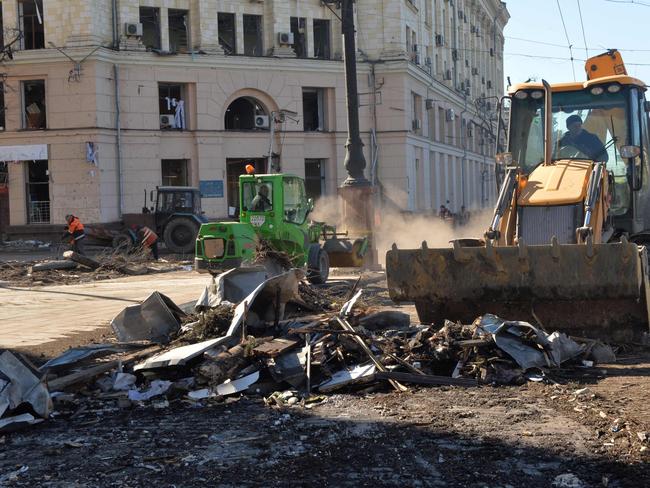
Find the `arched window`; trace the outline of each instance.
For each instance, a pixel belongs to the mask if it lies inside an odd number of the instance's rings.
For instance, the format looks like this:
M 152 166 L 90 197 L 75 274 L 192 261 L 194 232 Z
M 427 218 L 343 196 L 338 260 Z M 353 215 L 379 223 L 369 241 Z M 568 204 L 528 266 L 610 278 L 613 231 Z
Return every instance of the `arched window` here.
M 269 117 L 266 109 L 257 99 L 250 97 L 241 97 L 234 100 L 227 109 L 225 115 L 225 130 L 268 130 L 269 126 Z

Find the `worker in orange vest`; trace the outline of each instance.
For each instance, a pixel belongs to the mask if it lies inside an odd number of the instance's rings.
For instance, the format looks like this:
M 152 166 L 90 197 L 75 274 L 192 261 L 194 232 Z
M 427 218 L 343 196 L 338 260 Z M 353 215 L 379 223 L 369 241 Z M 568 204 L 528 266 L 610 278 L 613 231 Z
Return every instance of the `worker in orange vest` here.
M 67 223 L 66 231 L 63 236 L 63 239 L 69 238 L 73 251 L 84 256 L 85 253 L 84 248 L 84 240 L 86 237 L 84 226 L 80 221 L 79 218 L 71 214 L 64 216 Z
M 158 243 L 158 237 L 156 233 L 152 230 L 146 226 L 134 225 L 132 228 L 136 233 L 139 244 L 142 248 L 150 248 L 154 259 L 159 260 Z

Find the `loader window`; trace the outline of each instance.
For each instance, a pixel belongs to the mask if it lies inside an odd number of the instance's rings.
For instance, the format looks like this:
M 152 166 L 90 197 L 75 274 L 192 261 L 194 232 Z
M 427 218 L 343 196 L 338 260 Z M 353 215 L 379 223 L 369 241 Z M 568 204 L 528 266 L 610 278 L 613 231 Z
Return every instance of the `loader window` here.
M 298 224 L 303 224 L 307 218 L 308 208 L 303 181 L 297 178 L 288 178 L 284 180 L 284 219 L 286 221 Z
M 258 182 L 248 182 L 243 184 L 242 191 L 242 207 L 244 211 L 261 212 L 267 211 L 272 209 L 272 184 L 269 182 L 264 183 Z
M 553 151 L 553 159 L 589 159 L 606 161 L 618 172 L 625 171 L 626 163 L 618 153 L 618 148 L 626 143 L 628 137 L 627 106 L 627 89 L 623 88 L 616 93 L 605 90 L 598 94 L 592 93 L 591 89 L 585 90 L 553 93 L 552 135 Z M 518 97 L 516 93 L 512 102 L 510 148 L 514 159 L 528 173 L 544 160 L 544 99 L 523 95 Z M 568 126 L 575 126 L 576 120 L 580 120 L 581 130 L 572 134 Z

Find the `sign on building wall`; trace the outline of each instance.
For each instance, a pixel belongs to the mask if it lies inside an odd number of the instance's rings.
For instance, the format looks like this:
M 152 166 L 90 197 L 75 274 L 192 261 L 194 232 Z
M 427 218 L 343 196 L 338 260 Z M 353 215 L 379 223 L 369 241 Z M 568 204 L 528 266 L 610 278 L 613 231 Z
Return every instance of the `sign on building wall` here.
M 40 145 L 30 145 L 8 146 L 0 146 L 0 161 L 19 161 L 42 160 L 48 160 L 48 144 L 42 144 Z
M 201 180 L 200 183 L 200 192 L 202 198 L 224 198 L 224 184 L 223 180 Z

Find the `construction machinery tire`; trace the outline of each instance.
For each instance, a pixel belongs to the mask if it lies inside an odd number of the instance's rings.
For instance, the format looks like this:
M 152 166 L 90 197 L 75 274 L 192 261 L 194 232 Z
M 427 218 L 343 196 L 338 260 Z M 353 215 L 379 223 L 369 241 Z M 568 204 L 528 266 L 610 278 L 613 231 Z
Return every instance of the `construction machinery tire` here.
M 323 284 L 326 282 L 329 275 L 329 258 L 327 252 L 321 248 L 319 244 L 311 244 L 309 250 L 307 264 L 307 278 L 310 283 L 315 284 Z
M 182 254 L 186 254 L 193 253 L 195 249 L 196 238 L 199 230 L 198 224 L 194 221 L 188 218 L 180 217 L 172 220 L 166 225 L 163 234 L 163 239 L 167 249 L 175 253 Z
M 133 249 L 134 243 L 132 237 L 128 233 L 124 232 L 120 232 L 120 233 L 114 236 L 112 240 L 112 245 L 113 249 L 119 252 L 124 252 L 128 253 Z

